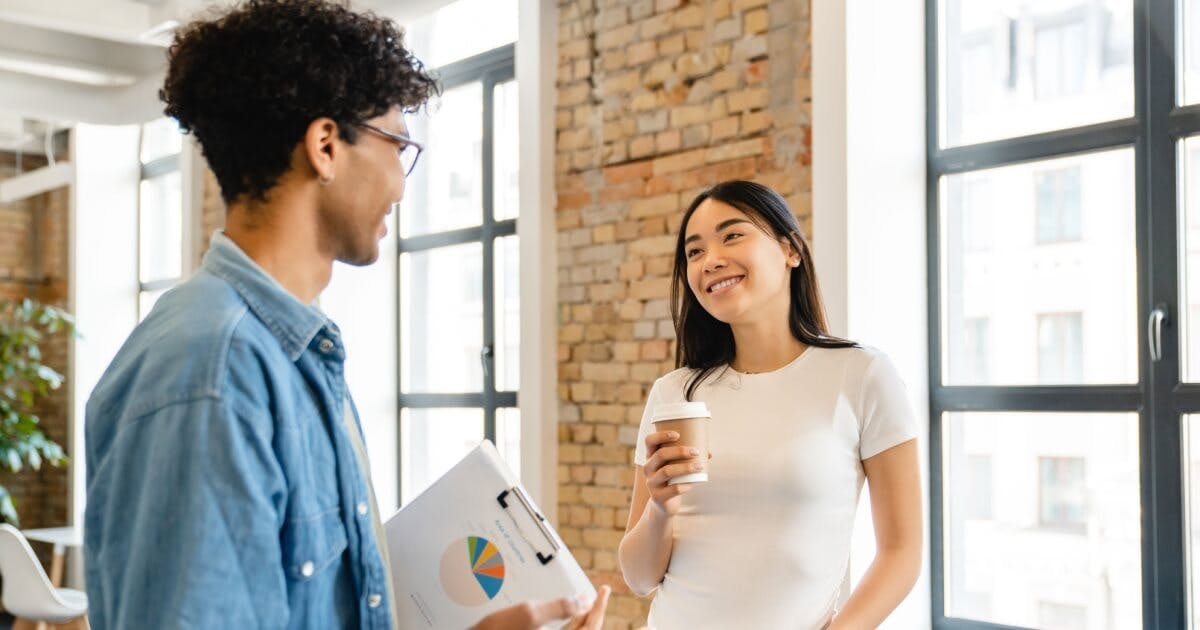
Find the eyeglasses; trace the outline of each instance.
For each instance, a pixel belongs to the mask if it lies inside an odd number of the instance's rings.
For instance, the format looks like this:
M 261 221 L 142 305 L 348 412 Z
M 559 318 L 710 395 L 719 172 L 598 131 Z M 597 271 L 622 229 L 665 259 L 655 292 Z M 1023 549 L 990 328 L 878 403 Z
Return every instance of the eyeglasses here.
M 361 127 L 377 134 L 383 138 L 398 145 L 399 157 L 406 176 L 411 174 L 424 148 L 423 145 L 402 134 L 387 131 L 366 123 L 356 123 Z

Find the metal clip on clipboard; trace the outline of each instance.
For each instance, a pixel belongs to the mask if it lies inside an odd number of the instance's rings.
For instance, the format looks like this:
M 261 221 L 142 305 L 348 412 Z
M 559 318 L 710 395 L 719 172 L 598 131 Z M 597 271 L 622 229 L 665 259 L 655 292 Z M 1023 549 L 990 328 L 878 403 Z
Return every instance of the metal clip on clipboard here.
M 497 497 L 497 501 L 509 516 L 513 523 L 516 530 L 523 540 L 533 549 L 538 560 L 544 566 L 551 562 L 560 546 L 547 526 L 545 517 L 536 511 L 531 502 L 520 487 L 515 486 L 500 493 Z M 548 553 L 543 553 L 524 532 L 513 511 L 511 511 L 508 499 L 510 493 L 516 496 L 521 506 L 529 518 L 538 529 L 541 535 L 549 545 Z

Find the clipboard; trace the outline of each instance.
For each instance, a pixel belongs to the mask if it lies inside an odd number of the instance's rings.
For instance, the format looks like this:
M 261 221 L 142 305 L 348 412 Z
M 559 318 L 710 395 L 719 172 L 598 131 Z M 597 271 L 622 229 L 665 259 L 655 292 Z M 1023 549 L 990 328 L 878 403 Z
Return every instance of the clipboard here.
M 402 628 L 467 628 L 494 611 L 529 600 L 547 600 L 587 593 L 595 595 L 594 587 L 559 536 L 488 440 L 484 441 L 421 494 L 387 520 L 384 526 L 394 590 L 393 599 Z

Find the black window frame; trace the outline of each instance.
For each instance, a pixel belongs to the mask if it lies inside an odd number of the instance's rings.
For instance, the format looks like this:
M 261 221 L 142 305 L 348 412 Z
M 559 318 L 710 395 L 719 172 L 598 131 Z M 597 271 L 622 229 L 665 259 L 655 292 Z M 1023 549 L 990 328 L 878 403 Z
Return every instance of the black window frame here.
M 930 432 L 929 436 L 932 620 L 934 629 L 1007 629 L 1011 626 L 946 616 L 946 529 L 944 525 L 943 415 L 955 412 L 1118 412 L 1138 415 L 1142 626 L 1146 628 L 1186 628 L 1189 623 L 1181 427 L 1184 415 L 1200 411 L 1200 383 L 1180 382 L 1178 219 L 1180 209 L 1178 140 L 1200 133 L 1200 104 L 1177 106 L 1176 63 L 1186 62 L 1178 52 L 1176 24 L 1182 28 L 1182 8 L 1171 0 L 1132 0 L 1134 116 L 1128 118 L 999 140 L 941 148 L 939 114 L 941 99 L 939 0 L 925 0 L 926 35 L 927 249 Z M 1134 151 L 1134 183 L 1138 370 L 1137 384 L 1120 385 L 1008 386 L 950 386 L 943 381 L 940 246 L 940 178 L 951 174 L 1131 146 Z M 1147 326 L 1153 312 L 1160 310 L 1167 315 L 1161 333 L 1161 356 L 1152 361 Z
M 428 409 L 451 408 L 482 409 L 484 418 L 484 438 L 496 442 L 496 416 L 499 409 L 518 408 L 518 391 L 496 391 L 495 360 L 495 243 L 498 238 L 517 235 L 516 218 L 497 221 L 494 217 L 494 86 L 515 80 L 515 44 L 508 44 L 446 65 L 436 70 L 442 89 L 447 90 L 477 82 L 482 83 L 481 220 L 479 225 L 407 237 L 397 237 L 397 316 L 396 320 L 397 392 L 397 420 L 405 409 Z M 481 265 L 483 345 L 480 356 L 483 366 L 481 391 L 461 393 L 405 393 L 402 388 L 403 316 L 404 312 L 403 274 L 400 268 L 401 256 L 467 243 L 482 243 Z M 403 473 L 405 451 L 401 432 L 397 430 L 397 505 L 403 505 Z

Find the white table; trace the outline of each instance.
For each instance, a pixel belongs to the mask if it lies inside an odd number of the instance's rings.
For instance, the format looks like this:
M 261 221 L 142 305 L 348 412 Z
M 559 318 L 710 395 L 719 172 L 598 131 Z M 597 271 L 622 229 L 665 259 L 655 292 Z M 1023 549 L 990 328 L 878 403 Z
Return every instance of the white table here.
M 82 545 L 82 531 L 74 527 L 59 527 L 55 528 L 30 529 L 21 532 L 28 540 L 49 543 L 53 545 L 53 554 L 49 579 L 55 587 L 61 586 L 64 555 L 67 547 L 78 547 Z

